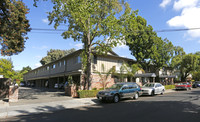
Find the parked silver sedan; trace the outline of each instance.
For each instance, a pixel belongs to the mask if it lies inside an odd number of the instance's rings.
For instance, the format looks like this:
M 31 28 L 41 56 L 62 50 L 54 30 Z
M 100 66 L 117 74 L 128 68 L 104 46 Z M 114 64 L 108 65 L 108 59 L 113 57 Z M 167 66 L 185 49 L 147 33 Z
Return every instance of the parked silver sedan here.
M 143 95 L 152 95 L 152 96 L 156 94 L 164 94 L 165 90 L 165 88 L 162 84 L 158 83 L 148 83 L 144 85 L 143 85 L 141 89 L 142 89 Z

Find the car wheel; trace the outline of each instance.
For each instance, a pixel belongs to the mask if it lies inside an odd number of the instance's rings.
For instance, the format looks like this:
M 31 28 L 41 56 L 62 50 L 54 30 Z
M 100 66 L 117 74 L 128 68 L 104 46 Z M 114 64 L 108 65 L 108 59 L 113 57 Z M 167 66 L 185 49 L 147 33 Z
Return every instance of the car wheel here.
M 136 92 L 133 98 L 136 100 L 139 98 L 138 92 L 137 94 Z
M 163 89 L 161 93 L 161 95 L 164 95 L 165 90 Z
M 119 96 L 117 95 L 115 95 L 113 99 L 114 104 L 115 103 L 119 102 Z
M 154 96 L 155 94 L 153 90 L 151 93 L 151 96 Z

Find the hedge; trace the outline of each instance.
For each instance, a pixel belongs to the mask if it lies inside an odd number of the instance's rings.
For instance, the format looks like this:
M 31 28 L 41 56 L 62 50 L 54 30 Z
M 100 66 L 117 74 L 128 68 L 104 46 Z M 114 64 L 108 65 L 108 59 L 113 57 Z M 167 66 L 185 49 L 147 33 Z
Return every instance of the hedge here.
M 175 85 L 165 85 L 165 89 L 174 89 L 175 87 Z
M 80 98 L 87 98 L 92 97 L 96 97 L 97 93 L 100 91 L 98 90 L 82 90 L 78 91 L 78 94 Z

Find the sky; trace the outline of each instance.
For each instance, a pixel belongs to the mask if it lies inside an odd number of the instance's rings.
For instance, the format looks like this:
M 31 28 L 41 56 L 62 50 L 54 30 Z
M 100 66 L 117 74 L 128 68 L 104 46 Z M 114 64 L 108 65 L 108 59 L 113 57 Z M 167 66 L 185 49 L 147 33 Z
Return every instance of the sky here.
M 129 3 L 132 10 L 139 10 L 138 14 L 147 20 L 147 23 L 153 27 L 156 32 L 156 30 L 175 29 L 179 29 L 200 28 L 200 0 L 124 0 Z M 75 43 L 73 39 L 65 39 L 61 36 L 61 32 L 43 31 L 33 30 L 27 34 L 30 39 L 26 40 L 25 47 L 24 51 L 18 54 L 13 56 L 7 57 L 0 56 L 0 58 L 11 58 L 14 66 L 14 70 L 20 70 L 24 67 L 29 66 L 33 69 L 41 66 L 40 61 L 43 57 L 47 55 L 47 51 L 51 49 L 72 49 L 70 48 L 81 49 L 82 47 L 82 43 L 77 41 Z M 165 32 L 158 32 L 157 34 L 159 37 L 166 38 L 172 42 L 174 46 L 179 46 L 183 47 L 184 51 L 187 53 L 194 53 L 200 50 L 200 29 L 198 30 L 183 31 Z M 46 13 L 52 11 L 52 5 L 50 2 L 46 2 L 40 1 L 37 8 L 33 6 L 33 0 L 22 0 L 29 9 L 29 14 L 27 14 L 27 18 L 30 22 L 31 28 L 54 29 L 53 25 L 49 25 L 49 22 L 47 18 L 48 14 Z M 124 45 L 114 47 L 113 51 L 117 53 L 120 57 L 121 56 L 129 58 L 134 59 L 130 52 L 128 47 Z M 59 28 L 65 29 L 66 28 L 63 24 Z

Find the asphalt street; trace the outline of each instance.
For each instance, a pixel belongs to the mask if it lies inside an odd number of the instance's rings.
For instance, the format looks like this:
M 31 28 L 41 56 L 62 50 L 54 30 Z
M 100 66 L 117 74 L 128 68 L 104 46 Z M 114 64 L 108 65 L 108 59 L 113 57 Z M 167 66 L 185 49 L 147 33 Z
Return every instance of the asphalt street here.
M 44 121 L 53 122 L 86 122 L 84 121 L 91 122 L 113 122 L 111 121 L 120 122 L 135 122 L 133 121 L 140 122 L 200 122 L 200 89 L 193 89 L 190 91 L 179 91 L 162 95 L 157 95 L 153 97 L 149 96 L 145 96 L 141 97 L 137 100 L 128 99 L 120 101 L 119 103 L 103 103 L 96 100 L 97 104 L 95 105 L 84 107 L 69 109 L 62 110 L 45 113 L 26 115 L 24 115 L 8 118 L 0 121 L 5 121 L 38 122 L 46 122 Z

